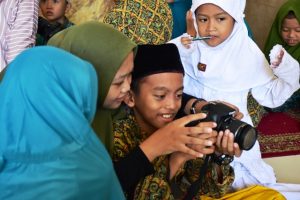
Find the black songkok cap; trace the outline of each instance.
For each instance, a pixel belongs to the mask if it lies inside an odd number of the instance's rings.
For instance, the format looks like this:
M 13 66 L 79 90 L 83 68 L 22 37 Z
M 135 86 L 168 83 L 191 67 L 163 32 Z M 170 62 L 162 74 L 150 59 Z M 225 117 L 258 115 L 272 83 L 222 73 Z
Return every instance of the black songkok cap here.
M 167 43 L 169 44 L 153 45 L 148 44 L 144 45 L 138 45 L 137 52 L 134 62 L 134 69 L 132 75 L 132 79 L 135 80 L 147 76 L 154 74 L 169 72 L 181 73 L 184 74 L 184 69 L 180 57 L 179 52 L 176 45 L 171 43 Z

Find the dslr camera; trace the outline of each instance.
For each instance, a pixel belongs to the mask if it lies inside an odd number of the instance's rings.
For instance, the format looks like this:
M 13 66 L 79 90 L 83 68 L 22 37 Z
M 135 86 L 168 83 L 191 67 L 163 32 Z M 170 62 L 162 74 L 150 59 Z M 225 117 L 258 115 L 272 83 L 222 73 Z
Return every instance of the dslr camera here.
M 226 131 L 224 130 L 228 129 L 233 133 L 235 137 L 234 141 L 239 145 L 240 149 L 245 150 L 250 150 L 254 145 L 257 139 L 257 130 L 252 126 L 242 121 L 238 120 L 234 118 L 234 115 L 236 111 L 232 108 L 222 103 L 218 102 L 210 102 L 210 103 L 204 106 L 203 107 L 201 111 L 207 114 L 207 116 L 205 119 L 197 120 L 191 122 L 185 125 L 188 127 L 195 126 L 199 123 L 202 122 L 206 122 L 213 121 L 217 123 L 217 127 L 215 129 L 217 132 L 222 131 Z

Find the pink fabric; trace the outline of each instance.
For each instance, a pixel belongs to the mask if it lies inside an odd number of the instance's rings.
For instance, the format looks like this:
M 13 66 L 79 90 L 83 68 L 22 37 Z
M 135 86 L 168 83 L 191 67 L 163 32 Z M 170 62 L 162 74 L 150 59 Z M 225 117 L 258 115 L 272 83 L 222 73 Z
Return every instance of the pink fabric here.
M 35 44 L 35 40 L 37 28 L 38 20 L 38 9 L 39 7 L 38 0 L 0 0 L 0 72 L 22 51 L 26 48 L 31 47 Z

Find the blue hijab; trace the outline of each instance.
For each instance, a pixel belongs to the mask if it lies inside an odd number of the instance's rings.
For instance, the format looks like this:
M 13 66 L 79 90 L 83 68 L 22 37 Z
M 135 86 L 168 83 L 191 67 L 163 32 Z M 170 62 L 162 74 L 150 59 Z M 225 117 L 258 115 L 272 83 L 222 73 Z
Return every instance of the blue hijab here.
M 96 72 L 91 64 L 60 49 L 45 46 L 28 49 L 18 56 L 8 67 L 3 79 L 0 84 L 0 199 L 20 199 L 24 200 L 41 199 L 119 199 L 125 199 L 115 173 L 108 153 L 92 129 L 90 124 L 94 117 L 96 109 L 98 82 Z

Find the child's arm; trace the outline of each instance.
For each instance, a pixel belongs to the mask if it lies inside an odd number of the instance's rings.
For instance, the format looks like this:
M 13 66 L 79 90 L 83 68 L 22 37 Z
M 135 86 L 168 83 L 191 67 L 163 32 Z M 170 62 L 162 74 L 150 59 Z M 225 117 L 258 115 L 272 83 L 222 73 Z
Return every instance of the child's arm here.
M 284 50 L 282 46 L 280 45 L 275 45 L 271 51 L 269 57 L 270 55 L 270 63 L 272 68 L 276 68 L 281 64 L 284 54 Z
M 252 88 L 252 93 L 253 97 L 257 100 L 259 104 L 271 108 L 277 107 L 283 104 L 294 92 L 300 88 L 299 81 L 300 74 L 299 63 L 287 52 L 283 49 L 284 52 L 280 63 L 276 68 L 272 67 L 274 75 L 275 75 L 273 79 L 269 82 L 263 85 Z M 276 59 L 276 56 L 280 58 L 282 53 L 277 53 L 275 56 Z M 271 56 L 271 62 L 273 60 Z
M 186 48 L 188 49 L 191 48 L 192 40 L 193 38 L 197 36 L 197 33 L 194 24 L 194 20 L 192 16 L 193 15 L 191 11 L 189 10 L 188 12 L 187 10 L 186 17 L 187 30 L 186 34 L 182 35 L 180 39 L 181 44 Z
M 195 37 L 197 36 L 197 32 L 195 27 L 194 24 L 193 14 L 191 10 L 189 10 L 188 12 L 187 10 L 186 16 L 187 32 L 187 34 L 191 36 L 191 37 Z

